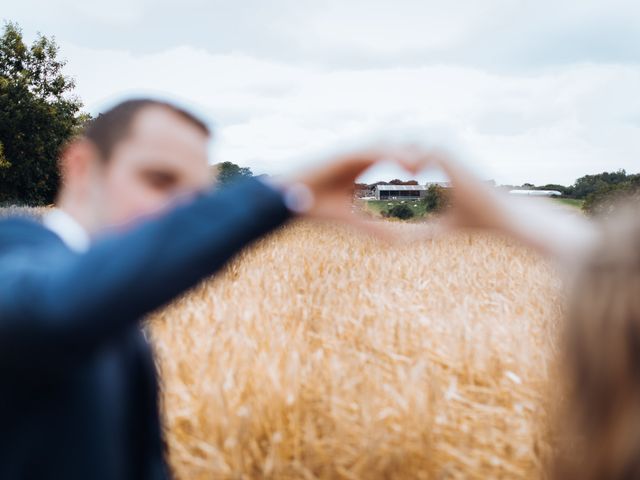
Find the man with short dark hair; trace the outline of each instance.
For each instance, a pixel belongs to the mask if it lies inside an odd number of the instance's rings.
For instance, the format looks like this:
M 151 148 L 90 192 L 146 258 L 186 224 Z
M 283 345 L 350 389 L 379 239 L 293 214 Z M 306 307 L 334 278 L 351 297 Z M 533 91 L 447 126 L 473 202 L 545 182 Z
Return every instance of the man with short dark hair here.
M 164 459 L 157 398 L 157 384 L 151 351 L 140 331 L 139 319 L 215 272 L 248 243 L 278 227 L 295 214 L 357 223 L 350 211 L 350 191 L 357 176 L 376 161 L 389 156 L 389 152 L 372 151 L 341 157 L 290 180 L 269 184 L 251 178 L 220 191 L 210 191 L 207 157 L 208 129 L 200 120 L 170 104 L 149 100 L 132 100 L 119 105 L 94 120 L 82 137 L 72 142 L 61 155 L 63 182 L 56 208 L 46 215 L 42 224 L 16 218 L 0 221 L 0 475 L 1 479 L 89 479 L 96 480 L 163 479 L 170 477 Z

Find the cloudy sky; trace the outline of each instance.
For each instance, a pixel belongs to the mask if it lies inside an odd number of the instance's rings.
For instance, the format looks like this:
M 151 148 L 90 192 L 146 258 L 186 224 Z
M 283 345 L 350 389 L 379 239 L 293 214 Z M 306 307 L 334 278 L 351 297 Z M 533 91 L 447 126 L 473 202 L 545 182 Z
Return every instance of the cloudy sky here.
M 451 1 L 411 0 L 180 0 L 115 0 L 95 2 L 88 0 L 21 1 L 4 4 L 0 17 L 18 22 L 28 40 L 38 33 L 55 36 L 87 110 L 94 114 L 120 99 L 141 94 L 172 98 L 198 111 L 217 131 L 211 161 L 229 160 L 252 168 L 255 173 L 283 174 L 331 152 L 376 139 L 407 140 L 443 145 L 460 152 L 482 175 L 502 183 L 570 183 L 583 174 L 623 168 L 640 172 L 640 5 L 637 0 L 558 0 L 554 1 L 488 0 Z M 367 180 L 398 173 L 384 168 L 366 175 Z M 426 172 L 419 179 L 433 178 Z

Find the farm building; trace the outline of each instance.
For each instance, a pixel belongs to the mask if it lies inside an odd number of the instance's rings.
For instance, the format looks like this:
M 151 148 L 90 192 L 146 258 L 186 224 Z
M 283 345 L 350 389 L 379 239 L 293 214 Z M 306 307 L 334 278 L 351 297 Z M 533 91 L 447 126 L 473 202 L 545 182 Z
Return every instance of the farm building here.
M 427 187 L 422 185 L 376 185 L 374 192 L 376 200 L 400 200 L 398 199 L 407 200 L 414 200 L 422 198 L 426 195 Z

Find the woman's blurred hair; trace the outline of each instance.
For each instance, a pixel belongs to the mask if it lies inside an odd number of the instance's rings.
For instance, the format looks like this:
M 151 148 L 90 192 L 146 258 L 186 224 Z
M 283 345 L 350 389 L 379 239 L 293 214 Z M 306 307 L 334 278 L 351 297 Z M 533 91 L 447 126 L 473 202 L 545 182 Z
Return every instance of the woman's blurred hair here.
M 601 241 L 584 263 L 575 280 L 565 335 L 564 367 L 569 389 L 566 406 L 558 423 L 562 430 L 553 476 L 558 479 L 640 479 L 640 217 L 637 204 L 634 209 L 629 208 L 621 215 L 606 223 Z

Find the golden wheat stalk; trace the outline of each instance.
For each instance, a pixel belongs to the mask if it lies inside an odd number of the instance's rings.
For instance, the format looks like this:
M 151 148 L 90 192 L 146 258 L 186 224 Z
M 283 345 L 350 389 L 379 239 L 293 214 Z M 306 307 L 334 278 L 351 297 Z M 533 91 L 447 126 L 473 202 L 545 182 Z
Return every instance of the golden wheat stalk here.
M 385 246 L 372 239 L 354 236 L 336 227 L 299 223 L 282 229 L 241 255 L 222 273 L 151 317 L 152 333 L 161 369 L 163 406 L 172 468 L 179 479 L 280 479 L 535 478 L 540 476 L 549 447 L 549 391 L 554 379 L 550 368 L 558 321 L 562 314 L 559 279 L 553 270 L 537 256 L 504 240 L 484 234 L 463 234 L 397 249 Z M 397 224 L 398 236 L 406 233 L 415 226 Z

